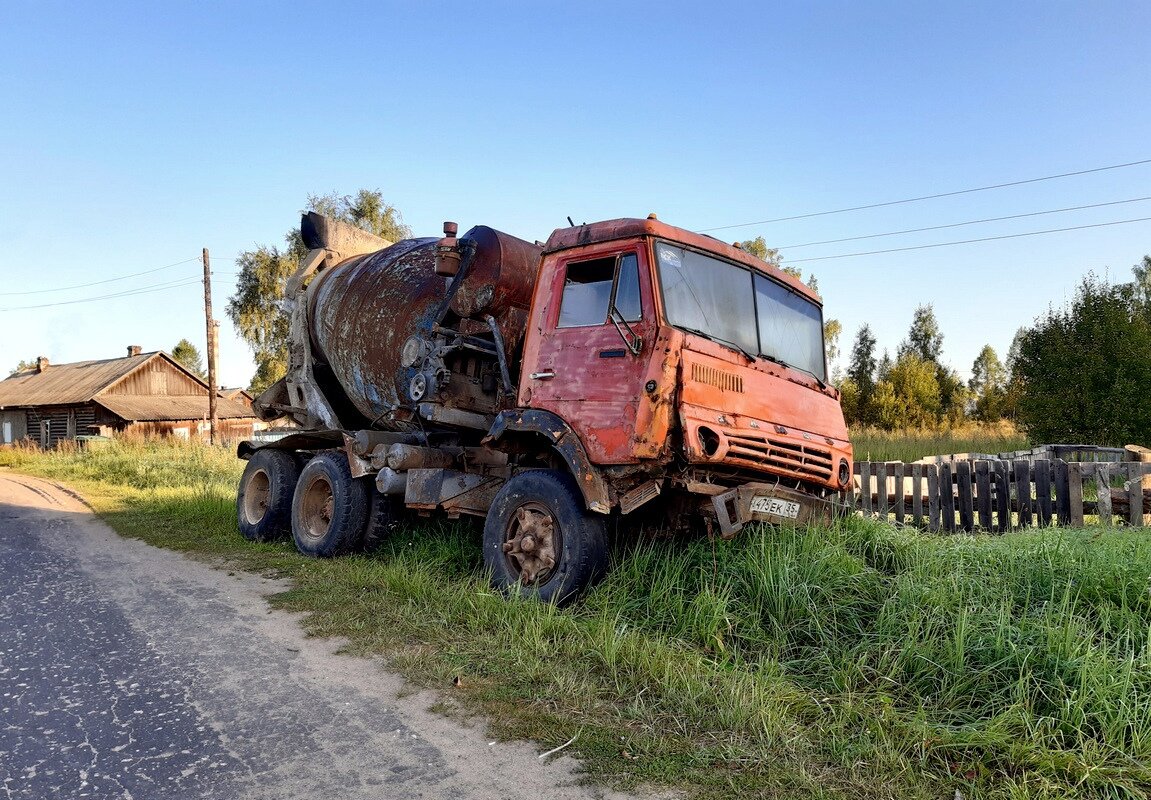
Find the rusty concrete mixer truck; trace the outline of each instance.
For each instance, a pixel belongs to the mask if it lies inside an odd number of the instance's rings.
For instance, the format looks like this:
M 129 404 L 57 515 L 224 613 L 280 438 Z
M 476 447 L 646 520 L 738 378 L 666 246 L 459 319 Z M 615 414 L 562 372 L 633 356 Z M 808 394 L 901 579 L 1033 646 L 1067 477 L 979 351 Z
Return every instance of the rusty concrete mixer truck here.
M 242 442 L 237 454 L 248 461 L 238 489 L 238 521 L 244 537 L 261 541 L 291 535 L 302 553 L 328 557 L 372 548 L 412 514 L 483 517 L 483 558 L 495 587 L 558 602 L 572 599 L 607 572 L 609 528 L 626 534 L 644 523 L 732 537 L 749 521 L 805 523 L 835 515 L 852 476 L 852 453 L 836 389 L 827 383 L 820 299 L 802 283 L 735 246 L 660 222 L 655 215 L 559 228 L 542 247 L 481 225 L 458 237 L 455 223 L 444 224 L 444 237 L 387 242 L 344 224 L 308 213 L 301 224 L 309 253 L 287 285 L 284 304 L 291 318 L 288 374 L 255 401 L 256 412 L 265 420 L 288 416 L 302 429 L 275 442 Z

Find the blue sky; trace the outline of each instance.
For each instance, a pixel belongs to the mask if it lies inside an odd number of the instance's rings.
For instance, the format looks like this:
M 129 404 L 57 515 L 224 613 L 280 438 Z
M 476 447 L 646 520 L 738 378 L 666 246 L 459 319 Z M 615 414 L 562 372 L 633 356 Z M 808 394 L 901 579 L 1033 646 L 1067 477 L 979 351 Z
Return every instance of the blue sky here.
M 128 344 L 167 350 L 185 336 L 203 348 L 202 291 L 196 283 L 116 299 L 32 308 L 199 277 L 198 260 L 136 278 L 66 291 L 45 291 L 118 277 L 213 254 L 215 312 L 221 323 L 221 382 L 246 385 L 253 364 L 223 312 L 235 282 L 234 255 L 259 243 L 280 244 L 310 194 L 378 188 L 419 235 L 437 235 L 444 219 L 495 227 L 528 239 L 543 239 L 570 214 L 577 222 L 657 212 L 665 222 L 700 230 L 951 191 L 1151 159 L 1150 4 L 1145 2 L 936 4 L 908 3 L 452 3 L 60 3 L 7 0 L 0 35 L 0 209 L 5 234 L 0 263 L 0 370 L 41 354 L 62 362 L 121 355 Z M 1151 163 L 1067 178 L 857 212 L 711 231 L 727 241 L 762 236 L 792 263 L 816 274 L 829 316 L 842 320 L 845 353 L 861 323 L 870 323 L 882 347 L 895 351 L 918 304 L 932 302 L 944 334 L 944 360 L 965 374 L 984 343 L 1004 355 L 1016 329 L 1069 298 L 1089 269 L 1121 281 L 1151 247 L 1151 221 L 964 245 L 809 262 L 802 259 L 1151 217 L 1151 200 L 903 236 L 807 247 L 792 245 L 1151 196 Z

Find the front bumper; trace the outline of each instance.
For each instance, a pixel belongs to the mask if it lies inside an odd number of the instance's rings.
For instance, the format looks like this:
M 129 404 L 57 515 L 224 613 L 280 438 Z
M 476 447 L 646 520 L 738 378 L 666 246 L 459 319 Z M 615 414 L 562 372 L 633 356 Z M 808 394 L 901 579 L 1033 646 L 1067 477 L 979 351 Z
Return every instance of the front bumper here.
M 821 498 L 779 485 L 763 483 L 748 483 L 711 497 L 712 505 L 722 538 L 732 538 L 750 521 L 760 521 L 778 525 L 829 525 L 833 520 L 846 514 L 850 508 L 837 496 Z

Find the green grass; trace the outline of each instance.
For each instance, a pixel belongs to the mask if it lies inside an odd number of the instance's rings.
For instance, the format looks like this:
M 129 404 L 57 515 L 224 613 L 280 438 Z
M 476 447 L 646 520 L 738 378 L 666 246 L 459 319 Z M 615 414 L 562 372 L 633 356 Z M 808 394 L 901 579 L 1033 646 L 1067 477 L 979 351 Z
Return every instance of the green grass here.
M 373 556 L 316 562 L 299 557 L 289 545 L 249 545 L 235 532 L 232 492 L 240 468 L 229 455 L 209 448 L 117 445 L 99 451 L 42 455 L 0 451 L 0 464 L 67 481 L 85 493 L 104 517 L 124 534 L 247 569 L 274 570 L 293 579 L 295 588 L 273 599 L 280 608 L 310 612 L 304 624 L 315 634 L 345 636 L 353 652 L 382 655 L 415 682 L 443 689 L 445 708 L 487 716 L 499 736 L 534 738 L 544 750 L 580 734 L 571 748 L 595 778 L 624 786 L 649 783 L 684 788 L 703 798 L 949 798 L 1065 798 L 1148 797 L 1151 780 L 1151 534 L 1139 529 L 1050 530 L 996 537 L 931 537 L 855 518 L 826 529 L 754 529 L 732 541 L 616 542 L 612 575 L 580 605 L 564 611 L 491 593 L 479 570 L 479 532 L 474 524 L 415 524 Z
M 897 461 L 912 462 L 926 456 L 962 453 L 986 453 L 995 454 L 1030 448 L 1029 440 L 1008 422 L 987 425 L 971 424 L 951 429 L 886 431 L 870 428 L 851 430 L 855 461 Z

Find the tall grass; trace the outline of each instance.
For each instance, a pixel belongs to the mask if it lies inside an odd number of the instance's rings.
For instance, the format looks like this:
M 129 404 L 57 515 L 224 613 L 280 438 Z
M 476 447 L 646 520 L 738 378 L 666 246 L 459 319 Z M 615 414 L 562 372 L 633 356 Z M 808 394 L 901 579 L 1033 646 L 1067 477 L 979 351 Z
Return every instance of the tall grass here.
M 80 481 L 114 525 L 157 544 L 219 555 L 255 569 L 276 569 L 294 578 L 295 588 L 275 599 L 284 608 L 311 612 L 306 623 L 315 633 L 346 636 L 356 652 L 383 653 L 416 681 L 445 688 L 445 702 L 483 713 L 498 732 L 556 745 L 581 732 L 572 748 L 596 776 L 626 785 L 646 781 L 675 785 L 705 797 L 943 797 L 1036 798 L 1148 797 L 1151 780 L 1151 535 L 1141 530 L 1049 530 L 1003 536 L 937 537 L 895 529 L 870 520 L 849 519 L 830 529 L 753 528 L 732 542 L 617 540 L 612 574 L 577 607 L 562 611 L 527 601 L 502 599 L 489 590 L 480 569 L 479 529 L 469 524 L 412 524 L 374 556 L 322 562 L 302 559 L 287 545 L 249 545 L 235 533 L 230 493 L 239 470 L 227 454 L 163 448 L 113 449 L 103 452 L 15 457 L 18 467 Z M 145 475 L 150 488 L 124 488 Z
M 854 449 L 854 456 L 857 461 L 897 461 L 912 462 L 926 456 L 959 453 L 986 453 L 995 454 L 1030 448 L 1029 440 L 1007 420 L 992 424 L 980 424 L 972 423 L 956 427 L 939 429 L 885 431 L 873 428 L 852 429 L 850 436 Z

